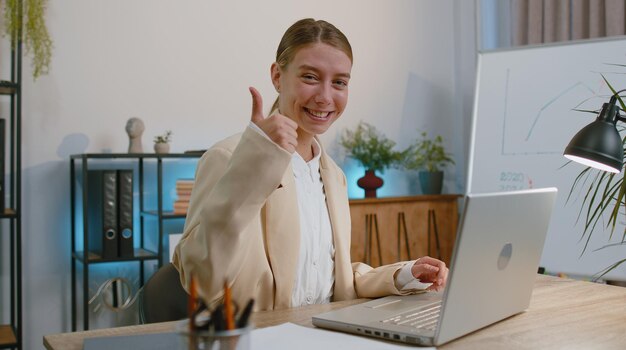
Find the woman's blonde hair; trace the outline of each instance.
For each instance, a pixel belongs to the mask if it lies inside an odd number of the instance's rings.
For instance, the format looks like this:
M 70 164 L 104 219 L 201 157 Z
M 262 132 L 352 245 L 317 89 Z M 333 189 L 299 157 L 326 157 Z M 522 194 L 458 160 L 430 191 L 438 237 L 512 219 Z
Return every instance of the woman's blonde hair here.
M 280 69 L 284 70 L 293 59 L 297 51 L 304 46 L 315 43 L 323 43 L 339 49 L 347 55 L 352 63 L 353 59 L 351 46 L 346 36 L 338 29 L 333 25 L 323 20 L 315 20 L 311 18 L 306 18 L 296 22 L 287 29 L 282 38 L 279 44 L 276 55 L 276 62 Z M 272 106 L 272 110 L 278 109 L 278 97 Z

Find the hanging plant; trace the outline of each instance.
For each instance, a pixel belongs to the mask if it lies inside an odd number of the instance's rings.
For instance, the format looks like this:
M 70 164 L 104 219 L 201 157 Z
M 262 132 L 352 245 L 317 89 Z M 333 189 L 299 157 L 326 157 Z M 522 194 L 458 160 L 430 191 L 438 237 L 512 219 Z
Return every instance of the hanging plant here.
M 51 60 L 52 50 L 52 43 L 45 22 L 45 15 L 47 0 L 4 0 L 4 22 L 5 26 L 4 35 L 8 35 L 11 39 L 12 48 L 15 49 L 19 40 L 23 43 L 25 49 L 24 54 L 32 57 L 33 76 L 36 80 L 40 75 L 48 73 Z

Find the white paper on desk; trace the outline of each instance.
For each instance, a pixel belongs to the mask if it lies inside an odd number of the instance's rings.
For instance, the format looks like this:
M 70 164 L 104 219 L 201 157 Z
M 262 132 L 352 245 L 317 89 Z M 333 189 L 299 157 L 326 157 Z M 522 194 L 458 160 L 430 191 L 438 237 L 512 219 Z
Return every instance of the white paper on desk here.
M 291 323 L 286 323 L 276 326 L 253 330 L 251 333 L 251 350 L 264 350 L 269 349 L 276 350 L 289 349 L 308 350 L 335 349 L 384 350 L 388 350 L 405 349 L 410 348 L 415 349 L 415 347 L 398 343 L 393 343 L 366 337 L 308 327 L 301 326 Z M 419 348 L 422 349 L 436 349 L 434 348 Z

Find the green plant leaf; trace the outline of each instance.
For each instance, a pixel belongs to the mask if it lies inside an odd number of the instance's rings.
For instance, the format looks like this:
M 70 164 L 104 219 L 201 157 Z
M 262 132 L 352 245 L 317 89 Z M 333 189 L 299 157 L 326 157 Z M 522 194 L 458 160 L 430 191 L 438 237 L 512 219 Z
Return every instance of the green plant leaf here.
M 625 241 L 621 241 L 621 242 L 614 243 L 605 245 L 599 248 L 597 248 L 594 250 L 592 251 L 596 252 L 607 248 L 619 246 L 626 245 L 626 243 Z
M 41 74 L 47 74 L 49 70 L 51 60 L 53 44 L 45 23 L 45 16 L 47 0 L 26 0 L 22 1 L 14 0 L 5 0 L 4 12 L 4 33 L 10 37 L 12 48 L 15 48 L 18 42 L 23 42 L 25 48 L 24 55 L 32 55 L 33 76 L 36 80 Z
M 573 110 L 572 108 L 573 111 L 589 113 L 596 115 L 598 114 L 598 111 L 592 110 L 586 110 L 574 108 Z
M 609 241 L 612 237 L 617 223 L 617 218 L 619 214 L 620 205 L 623 201 L 626 190 L 626 182 L 622 180 L 625 179 L 622 177 L 616 184 L 616 186 L 619 185 L 619 191 L 618 195 L 614 200 L 615 204 L 612 211 L 611 215 L 612 223 L 612 227 L 610 232 Z
M 432 172 L 438 171 L 447 165 L 453 165 L 455 163 L 451 155 L 447 153 L 443 144 L 443 138 L 439 135 L 434 138 L 429 138 L 426 132 L 421 132 L 420 137 L 413 142 L 409 147 L 402 152 L 403 158 L 401 163 L 403 168 L 407 170 L 426 170 Z
M 591 168 L 585 168 L 576 178 L 574 181 L 573 185 L 571 186 L 570 190 L 566 199 L 566 204 L 569 203 L 569 202 L 574 191 L 579 184 L 580 181 L 585 177 L 584 183 L 589 176 L 589 171 L 590 173 Z M 584 205 L 581 205 L 576 219 L 576 225 L 579 222 L 584 209 Z M 566 165 L 572 162 L 568 161 L 565 165 Z M 583 187 L 584 184 L 579 185 Z
M 622 100 L 621 96 L 617 95 L 617 91 L 612 86 L 604 76 L 604 75 L 601 74 L 605 82 L 614 95 L 616 95 L 618 101 L 619 101 L 622 110 L 626 110 L 626 104 L 625 106 L 623 99 Z
M 591 237 L 599 226 L 609 230 L 609 242 L 613 237 L 619 216 L 626 214 L 621 211 L 626 201 L 626 173 L 617 174 L 600 171 L 587 167 L 575 178 L 567 198 L 568 203 L 574 193 L 579 189 L 585 193 L 576 221 L 584 220 L 584 228 L 579 240 L 584 243 L 580 256 L 589 248 Z M 619 102 L 622 110 L 626 109 L 624 101 L 602 73 L 602 78 Z M 626 258 L 609 266 L 599 273 L 599 278 L 626 261 Z M 622 242 L 606 245 L 602 248 L 626 243 L 626 227 L 622 235 Z M 597 111 L 574 108 L 575 111 L 597 114 Z M 626 137 L 622 137 L 622 145 L 626 148 Z M 626 130 L 623 126 L 617 126 L 620 132 Z M 626 67 L 626 65 L 612 64 L 613 66 Z
M 598 273 L 594 275 L 594 281 L 596 281 L 598 280 L 605 275 L 619 266 L 623 263 L 626 262 L 626 259 L 622 259 L 617 262 L 610 265 L 609 266 Z
M 154 142 L 157 143 L 169 143 L 171 140 L 173 132 L 171 130 L 167 130 L 164 134 L 155 136 L 154 138 Z
M 348 156 L 358 161 L 364 167 L 368 170 L 373 170 L 382 172 L 386 169 L 392 167 L 397 166 L 403 156 L 402 153 L 394 150 L 396 143 L 388 138 L 377 130 L 374 126 L 361 121 L 355 130 L 344 130 L 340 138 L 340 145 L 345 149 Z

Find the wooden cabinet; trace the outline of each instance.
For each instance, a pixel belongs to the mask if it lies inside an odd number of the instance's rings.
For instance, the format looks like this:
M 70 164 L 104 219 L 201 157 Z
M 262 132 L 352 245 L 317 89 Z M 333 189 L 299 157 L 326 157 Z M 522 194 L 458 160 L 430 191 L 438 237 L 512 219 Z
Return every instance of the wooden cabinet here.
M 428 195 L 378 198 L 356 199 L 350 200 L 350 206 L 352 230 L 351 257 L 354 262 L 365 262 L 374 267 L 405 260 L 411 260 L 425 255 L 440 258 L 449 265 L 455 240 L 458 220 L 458 201 L 461 195 Z

